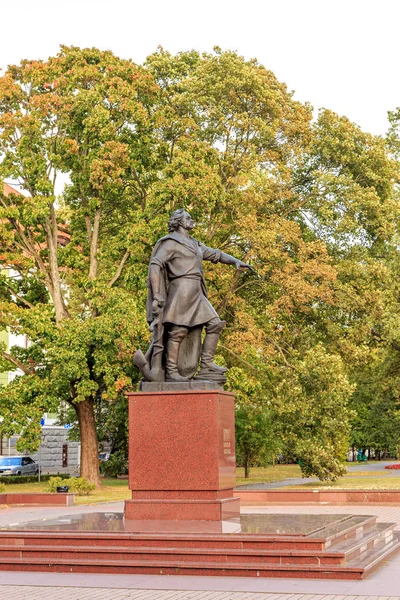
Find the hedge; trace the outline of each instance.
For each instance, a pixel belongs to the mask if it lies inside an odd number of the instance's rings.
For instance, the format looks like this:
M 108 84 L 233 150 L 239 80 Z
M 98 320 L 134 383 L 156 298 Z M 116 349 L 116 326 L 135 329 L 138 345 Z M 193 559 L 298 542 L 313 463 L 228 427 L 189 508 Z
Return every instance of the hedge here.
M 15 484 L 32 483 L 38 481 L 38 475 L 26 475 L 14 476 L 11 475 L 7 476 L 0 476 L 0 483 L 11 484 Z M 50 478 L 56 475 L 63 479 L 71 478 L 69 474 L 62 474 L 56 473 L 58 474 L 42 474 L 40 478 L 43 482 L 49 481 Z

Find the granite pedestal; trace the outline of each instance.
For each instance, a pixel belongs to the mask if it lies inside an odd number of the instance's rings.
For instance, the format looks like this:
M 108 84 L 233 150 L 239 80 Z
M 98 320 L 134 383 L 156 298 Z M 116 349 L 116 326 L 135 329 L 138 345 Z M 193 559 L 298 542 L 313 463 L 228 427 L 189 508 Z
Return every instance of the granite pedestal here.
M 233 496 L 235 477 L 234 395 L 226 392 L 215 390 L 183 390 L 177 391 L 141 392 L 129 394 L 129 486 L 132 492 L 132 499 L 125 502 L 125 517 L 129 520 L 184 520 L 221 521 L 240 516 L 240 500 Z

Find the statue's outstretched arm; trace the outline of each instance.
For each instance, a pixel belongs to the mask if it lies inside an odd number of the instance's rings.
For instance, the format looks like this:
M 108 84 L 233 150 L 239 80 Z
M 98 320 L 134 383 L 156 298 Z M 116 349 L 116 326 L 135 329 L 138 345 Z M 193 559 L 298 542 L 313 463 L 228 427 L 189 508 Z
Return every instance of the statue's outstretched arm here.
M 228 254 L 222 252 L 221 251 L 219 263 L 220 262 L 224 264 L 236 266 L 237 269 L 246 268 L 247 268 L 254 272 L 254 268 L 250 265 Z

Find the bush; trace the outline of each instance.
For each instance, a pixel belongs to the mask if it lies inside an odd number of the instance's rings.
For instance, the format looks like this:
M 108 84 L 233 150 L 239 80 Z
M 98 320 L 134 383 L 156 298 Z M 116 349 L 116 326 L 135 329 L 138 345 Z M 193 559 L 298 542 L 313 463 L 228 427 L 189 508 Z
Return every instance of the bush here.
M 56 492 L 57 490 L 56 488 L 65 484 L 62 477 L 60 476 L 54 476 L 49 478 L 48 482 L 48 486 L 46 487 L 46 491 L 49 492 Z
M 88 481 L 83 477 L 71 477 L 68 483 L 69 491 L 81 496 L 84 495 L 88 495 L 97 488 L 96 486 Z
M 70 492 L 76 493 L 78 495 L 89 495 L 91 491 L 95 490 L 95 485 L 88 482 L 85 478 L 81 477 L 70 477 L 66 483 L 62 476 L 55 476 L 50 477 L 48 485 L 46 489 L 47 492 L 57 492 L 57 487 L 67 485 Z
M 100 468 L 102 474 L 109 477 L 116 477 L 119 475 L 128 473 L 128 462 L 127 458 L 123 452 L 118 452 L 111 455 L 109 459 L 101 463 Z
M 4 484 L 0 483 L 0 493 L 4 493 L 6 490 L 6 486 Z

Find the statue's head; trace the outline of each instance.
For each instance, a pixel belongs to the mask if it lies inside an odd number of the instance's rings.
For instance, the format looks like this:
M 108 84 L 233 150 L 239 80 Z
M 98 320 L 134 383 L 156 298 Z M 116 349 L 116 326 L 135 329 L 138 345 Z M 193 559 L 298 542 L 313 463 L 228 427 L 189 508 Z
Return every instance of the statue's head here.
M 172 213 L 168 223 L 168 231 L 171 233 L 175 231 L 180 227 L 182 227 L 190 231 L 194 226 L 194 222 L 191 217 L 189 213 L 183 208 L 176 210 Z

